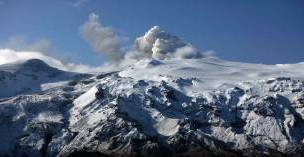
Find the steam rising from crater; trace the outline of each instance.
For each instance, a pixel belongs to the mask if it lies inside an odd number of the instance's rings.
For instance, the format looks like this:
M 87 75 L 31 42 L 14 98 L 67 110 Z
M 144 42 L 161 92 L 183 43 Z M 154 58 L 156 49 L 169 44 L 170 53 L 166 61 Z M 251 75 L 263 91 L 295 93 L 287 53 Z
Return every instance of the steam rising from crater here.
M 136 61 L 144 59 L 154 59 L 161 60 L 173 58 L 185 59 L 194 58 L 200 58 L 204 56 L 201 52 L 190 44 L 184 41 L 178 37 L 170 34 L 161 29 L 159 26 L 155 26 L 150 29 L 142 36 L 137 38 L 131 48 L 127 50 L 123 49 L 120 44 L 121 39 L 115 33 L 111 27 L 104 26 L 100 20 L 98 15 L 94 13 L 90 13 L 88 20 L 84 24 L 80 26 L 80 33 L 82 36 L 90 45 L 95 52 L 99 53 L 108 59 L 107 69 L 119 69 L 127 65 L 133 64 L 134 59 Z M 27 44 L 21 40 L 12 40 L 17 42 L 10 42 L 6 48 L 8 49 L 0 49 L 0 64 L 3 64 L 13 62 L 20 60 L 25 60 L 35 58 L 40 59 L 53 66 L 63 70 L 81 72 L 96 72 L 106 66 L 93 67 L 85 65 L 62 61 L 49 56 L 41 52 L 43 51 L 48 52 L 49 46 L 48 40 L 43 40 L 34 44 Z M 19 48 L 21 44 L 23 46 Z
M 137 38 L 134 43 L 132 50 L 128 50 L 127 52 L 123 52 L 119 42 L 120 40 L 118 36 L 114 32 L 112 28 L 104 26 L 100 21 L 98 15 L 91 13 L 88 20 L 80 27 L 80 31 L 85 40 L 90 44 L 94 51 L 99 53 L 106 57 L 111 62 L 120 62 L 124 59 L 136 58 L 137 59 L 150 58 L 157 59 L 182 58 L 180 59 L 189 58 L 197 58 L 202 57 L 201 53 L 194 47 L 191 44 L 187 43 L 181 39 L 162 30 L 159 26 L 155 26 L 150 29 L 142 36 Z M 125 56 L 123 55 L 128 54 Z
M 144 34 L 144 36 L 140 37 L 135 40 L 135 48 L 137 51 L 138 55 L 144 56 L 144 57 L 160 59 L 177 58 L 196 58 L 201 57 L 201 55 L 199 51 L 190 44 L 185 42 L 176 36 L 170 34 L 164 31 L 158 26 L 153 26 L 149 31 Z

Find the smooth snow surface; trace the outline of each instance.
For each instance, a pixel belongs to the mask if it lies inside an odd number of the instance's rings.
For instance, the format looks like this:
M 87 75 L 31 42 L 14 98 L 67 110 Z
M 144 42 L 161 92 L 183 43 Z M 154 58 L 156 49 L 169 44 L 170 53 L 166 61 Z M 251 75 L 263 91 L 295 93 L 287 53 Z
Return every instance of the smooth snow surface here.
M 199 92 L 220 89 L 225 89 L 238 86 L 240 82 L 272 78 L 281 76 L 294 78 L 295 79 L 300 79 L 304 78 L 304 64 L 299 63 L 295 64 L 266 65 L 262 64 L 254 64 L 226 61 L 215 58 L 209 57 L 208 58 L 196 59 L 174 59 L 158 61 L 149 59 L 142 60 L 130 67 L 118 73 L 122 77 L 131 77 L 138 80 L 167 81 L 171 82 L 172 86 L 178 84 L 180 89 L 186 90 L 191 95 Z
M 162 135 L 165 136 L 171 136 L 177 133 L 178 131 L 179 126 L 178 123 L 179 120 L 177 119 L 167 118 L 163 118 L 163 119 L 159 121 L 159 122 L 154 125 L 154 128 L 156 128 L 157 132 Z
M 42 91 L 43 91 L 57 87 L 63 86 L 67 84 L 69 81 L 60 81 L 58 82 L 44 83 L 40 85 Z
M 74 100 L 73 104 L 75 105 L 75 109 L 74 109 L 70 112 L 75 115 L 79 115 L 80 113 L 76 111 L 80 110 L 84 110 L 82 109 L 84 108 L 88 105 L 92 103 L 96 98 L 95 97 L 95 93 L 98 91 L 96 87 L 94 86 L 85 93 L 80 96 L 76 99 Z M 72 125 L 77 122 L 78 119 L 76 118 L 72 118 L 71 117 L 70 122 Z
M 95 93 L 98 91 L 96 87 L 92 87 L 91 89 L 76 99 L 75 98 L 74 104 L 79 107 L 83 107 L 89 104 L 95 100 Z

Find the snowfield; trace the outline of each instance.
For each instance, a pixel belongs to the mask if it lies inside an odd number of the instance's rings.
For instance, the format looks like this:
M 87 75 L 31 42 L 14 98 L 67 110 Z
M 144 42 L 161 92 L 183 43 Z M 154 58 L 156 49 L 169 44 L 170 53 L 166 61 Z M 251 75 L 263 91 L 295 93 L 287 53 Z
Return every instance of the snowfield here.
M 139 61 L 131 68 L 124 70 L 118 74 L 122 77 L 131 77 L 138 80 L 167 81 L 172 83 L 172 85 L 178 88 L 188 90 L 189 94 L 193 94 L 208 90 L 208 91 L 216 89 L 225 89 L 232 87 L 239 86 L 239 83 L 246 81 L 252 81 L 272 78 L 284 76 L 285 77 L 290 77 L 296 79 L 304 78 L 304 63 L 281 65 L 274 65 L 254 64 L 231 62 L 212 57 L 206 57 L 208 58 L 192 59 L 173 59 L 160 61 L 148 59 Z M 189 84 L 190 88 L 186 88 Z
M 212 57 L 200 56 L 183 58 L 174 56 L 187 46 L 187 50 L 191 45 L 182 41 L 178 38 L 164 32 L 157 27 L 153 27 L 150 31 L 136 41 L 138 47 L 145 53 L 143 58 L 138 59 L 116 71 L 104 72 L 97 74 L 81 74 L 62 71 L 49 66 L 39 59 L 0 65 L 0 156 L 11 157 L 21 157 L 25 156 L 40 157 L 105 156 L 148 156 L 152 157 L 169 156 L 226 156 L 230 157 L 245 156 L 293 156 L 300 157 L 304 156 L 304 63 L 273 65 L 253 64 L 227 61 Z

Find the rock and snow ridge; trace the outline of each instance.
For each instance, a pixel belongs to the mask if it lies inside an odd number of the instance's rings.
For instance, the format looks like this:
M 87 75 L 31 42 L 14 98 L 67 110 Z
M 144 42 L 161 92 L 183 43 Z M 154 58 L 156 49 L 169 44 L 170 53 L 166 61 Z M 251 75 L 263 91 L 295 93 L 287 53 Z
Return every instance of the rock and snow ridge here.
M 7 89 L 19 89 L 19 82 L 27 81 L 27 74 L 35 74 L 38 78 L 25 83 L 28 87 L 37 86 L 37 90 L 14 93 L 5 93 L 4 86 L 0 86 L 2 94 L 0 100 L 0 156 L 64 157 L 69 156 L 203 156 L 299 156 L 304 156 L 304 90 L 304 64 L 273 65 L 251 64 L 226 61 L 212 57 L 184 59 L 178 57 L 160 58 L 153 56 L 154 51 L 153 46 L 148 48 L 150 56 L 120 70 L 96 75 L 75 74 L 62 71 L 50 67 L 38 60 L 31 60 L 23 63 L 9 64 L 0 66 L 1 72 L 7 82 L 7 75 L 16 75 Z M 155 29 L 167 35 L 154 35 L 158 38 L 164 38 L 169 45 L 175 45 L 166 56 L 176 53 L 177 47 L 183 47 L 188 44 L 176 44 L 177 37 L 165 33 L 157 28 L 152 28 L 145 36 Z M 49 80 L 48 75 L 62 73 L 58 78 Z
M 67 72 L 59 70 L 55 68 L 51 67 L 42 61 L 38 59 L 30 59 L 30 60 L 15 62 L 17 63 L 11 63 L 0 65 L 0 98 L 4 97 L 15 96 L 21 93 L 31 93 L 39 91 L 47 90 L 47 89 L 67 81 L 77 74 L 75 73 Z

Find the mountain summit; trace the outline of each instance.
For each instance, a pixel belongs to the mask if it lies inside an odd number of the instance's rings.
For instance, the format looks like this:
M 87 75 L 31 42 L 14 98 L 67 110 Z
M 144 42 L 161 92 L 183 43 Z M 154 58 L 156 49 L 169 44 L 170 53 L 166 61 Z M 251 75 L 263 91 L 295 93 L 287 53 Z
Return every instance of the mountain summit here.
M 32 59 L 28 60 L 18 62 L 1 65 L 0 66 L 0 98 L 3 97 L 14 96 L 20 94 L 31 93 L 41 91 L 47 86 L 47 83 L 58 82 L 70 79 L 75 74 L 68 72 L 62 71 L 50 66 L 41 60 L 37 59 Z

